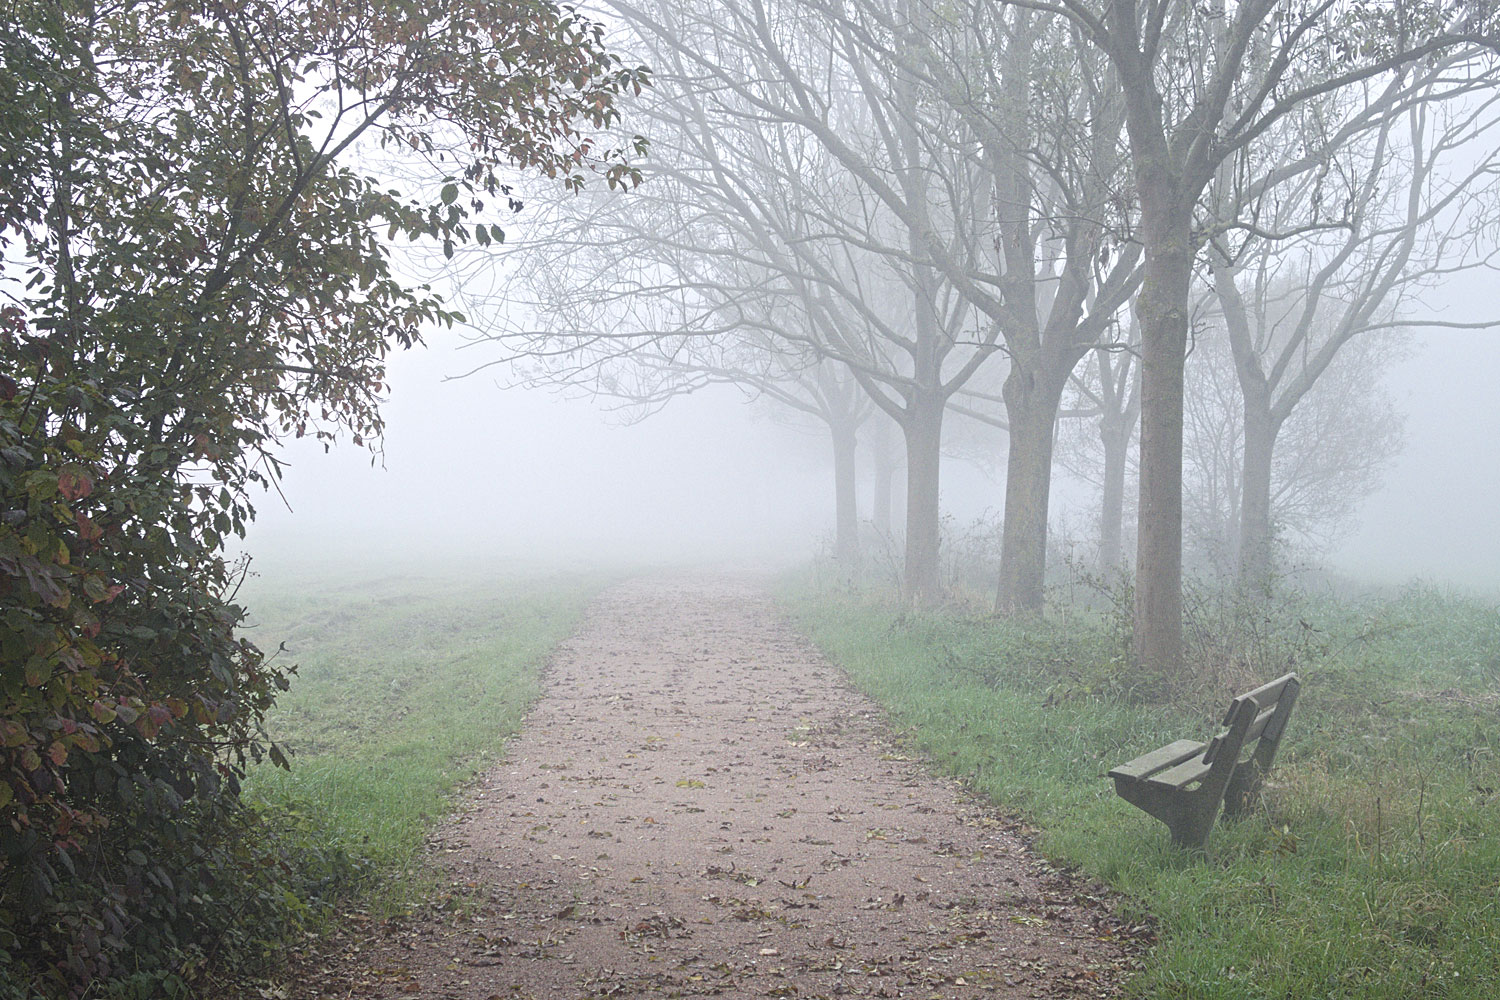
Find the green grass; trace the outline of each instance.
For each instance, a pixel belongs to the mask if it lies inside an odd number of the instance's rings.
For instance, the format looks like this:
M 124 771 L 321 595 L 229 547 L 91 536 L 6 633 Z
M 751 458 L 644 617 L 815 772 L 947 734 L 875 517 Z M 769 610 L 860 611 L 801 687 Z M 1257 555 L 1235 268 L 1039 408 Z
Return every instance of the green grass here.
M 539 692 L 538 674 L 555 646 L 574 631 L 582 611 L 602 581 L 572 575 L 491 580 L 401 576 L 382 579 L 285 577 L 259 582 L 245 598 L 255 623 L 247 633 L 263 650 L 297 663 L 297 674 L 268 719 L 269 734 L 293 753 L 290 772 L 265 764 L 253 768 L 246 783 L 247 798 L 275 814 L 294 817 L 323 845 L 347 852 L 371 878 L 362 888 L 378 909 L 400 909 L 426 890 L 419 855 L 430 824 L 449 813 L 455 788 L 473 776 L 519 726 L 526 709 Z
M 1105 615 L 1084 612 L 1031 628 L 958 612 L 910 614 L 869 599 L 792 588 L 785 599 L 803 628 L 868 693 L 886 705 L 915 746 L 1001 806 L 1024 814 L 1042 829 L 1041 850 L 1107 881 L 1158 920 L 1159 943 L 1132 984 L 1134 994 L 1154 998 L 1493 997 L 1500 986 L 1500 607 L 1427 589 L 1361 605 L 1297 597 L 1260 618 L 1242 616 L 1233 630 L 1204 604 L 1198 650 L 1231 649 L 1238 634 L 1245 656 L 1207 665 L 1177 699 L 1152 704 L 1129 686 L 1117 635 Z M 1235 686 L 1281 672 L 1291 660 L 1305 686 L 1257 816 L 1214 828 L 1206 858 L 1170 848 L 1165 827 L 1116 797 L 1103 774 L 1112 766 L 1179 737 L 1205 739 Z

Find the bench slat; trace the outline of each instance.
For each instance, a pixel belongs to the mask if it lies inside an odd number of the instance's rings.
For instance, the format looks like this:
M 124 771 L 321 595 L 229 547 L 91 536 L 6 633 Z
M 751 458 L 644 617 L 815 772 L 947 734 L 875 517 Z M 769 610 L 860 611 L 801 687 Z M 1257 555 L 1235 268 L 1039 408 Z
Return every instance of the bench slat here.
M 1260 738 L 1270 721 L 1276 715 L 1276 707 L 1272 706 L 1261 712 L 1250 726 L 1245 738 L 1245 746 L 1249 745 Z
M 1176 790 L 1206 777 L 1212 769 L 1212 765 L 1204 762 L 1201 757 L 1195 757 L 1156 774 L 1147 779 L 1148 783 L 1154 786 Z
M 1174 742 L 1119 766 L 1108 772 L 1108 776 L 1114 778 L 1120 777 L 1140 780 L 1171 767 L 1197 755 L 1205 748 L 1202 742 L 1183 739 Z
M 1260 738 L 1270 721 L 1276 714 L 1277 708 L 1273 706 L 1257 715 L 1247 730 L 1241 745 L 1241 751 L 1251 746 Z M 1204 757 L 1204 763 L 1211 764 L 1217 759 L 1218 753 L 1229 734 L 1225 733 L 1214 737 L 1210 742 Z M 1237 703 L 1245 706 L 1243 711 L 1250 711 L 1252 706 L 1248 701 L 1237 700 Z M 1226 725 L 1233 725 L 1233 717 L 1235 713 L 1231 710 L 1230 721 Z
M 1234 699 L 1226 713 L 1222 725 L 1229 725 L 1238 705 L 1253 698 L 1261 711 L 1273 708 L 1279 701 L 1287 685 L 1296 678 L 1296 673 L 1289 673 Z

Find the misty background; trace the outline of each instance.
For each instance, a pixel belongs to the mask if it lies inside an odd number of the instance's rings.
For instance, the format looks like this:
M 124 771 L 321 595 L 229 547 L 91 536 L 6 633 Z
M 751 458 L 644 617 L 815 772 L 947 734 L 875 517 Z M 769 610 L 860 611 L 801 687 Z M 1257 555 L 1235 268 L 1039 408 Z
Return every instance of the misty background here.
M 826 434 L 811 426 L 797 428 L 732 387 L 713 387 L 674 400 L 653 416 L 630 424 L 614 402 L 580 392 L 503 386 L 504 368 L 456 377 L 503 354 L 495 343 L 469 342 L 459 330 L 430 331 L 427 346 L 392 355 L 383 455 L 372 464 L 371 452 L 346 442 L 327 452 L 310 440 L 288 442 L 282 498 L 267 493 L 245 544 L 259 573 L 336 561 L 490 558 L 519 563 L 791 563 L 832 544 L 832 486 Z M 1398 584 L 1414 577 L 1491 591 L 1500 589 L 1500 346 L 1490 332 L 1427 330 L 1415 327 L 1412 353 L 1390 369 L 1385 381 L 1406 417 L 1404 448 L 1391 460 L 1381 489 L 1362 503 L 1355 530 L 1326 556 L 1326 565 L 1367 581 Z M 1003 497 L 1003 451 L 989 468 L 950 459 L 943 468 L 943 508 L 959 527 L 1000 508 Z M 1445 320 L 1477 320 L 1494 287 L 1485 279 L 1470 279 L 1447 287 Z M 1061 472 L 1052 523 L 1062 532 L 1088 518 L 1092 494 Z M 861 519 L 869 519 L 868 460 L 861 472 Z
M 451 288 L 448 298 L 469 315 L 470 328 L 426 330 L 427 345 L 390 356 L 385 436 L 376 454 L 345 442 L 327 453 L 320 442 L 287 441 L 281 490 L 263 495 L 245 547 L 266 574 L 283 565 L 344 561 L 487 559 L 534 564 L 794 563 L 833 552 L 833 466 L 827 427 L 736 386 L 715 385 L 669 399 L 659 412 L 641 420 L 617 398 L 591 395 L 592 377 L 558 363 L 563 389 L 519 386 L 528 375 L 503 363 L 510 351 L 546 356 L 579 330 L 613 336 L 641 329 L 674 334 L 716 313 L 664 320 L 655 311 L 660 289 L 696 274 L 695 258 L 651 257 L 653 227 L 670 224 L 678 174 L 708 154 L 694 145 L 694 123 L 678 122 L 666 85 L 655 108 L 648 92 L 643 129 L 657 135 L 650 159 L 660 174 L 639 193 L 615 201 L 551 196 L 537 198 L 508 224 L 508 247 L 465 250 L 469 270 L 446 271 L 432 260 L 406 259 L 414 274 Z M 1493 320 L 1494 273 L 1485 266 L 1454 266 L 1442 283 L 1410 298 L 1391 295 L 1410 331 L 1384 359 L 1383 386 L 1403 422 L 1400 447 L 1382 462 L 1381 429 L 1368 432 L 1380 487 L 1361 500 L 1328 549 L 1304 553 L 1292 531 L 1289 566 L 1321 565 L 1367 582 L 1397 583 L 1414 578 L 1500 591 L 1500 336 L 1491 331 L 1424 328 L 1423 319 L 1482 324 Z M 1005 498 L 1005 432 L 981 428 L 951 410 L 945 425 L 940 502 L 948 538 L 998 523 Z M 1054 458 L 1049 523 L 1052 555 L 1096 545 L 1097 488 L 1071 473 L 1062 454 Z M 866 422 L 857 459 L 859 519 L 870 531 L 873 480 Z M 777 301 L 752 252 L 740 281 Z M 796 358 L 800 347 L 784 336 L 760 354 Z M 703 246 L 745 243 L 746 233 L 714 231 Z M 1135 468 L 1128 473 L 1126 523 L 1134 522 Z M 980 368 L 995 393 L 1004 358 Z M 1379 402 L 1347 417 L 1350 422 L 1380 418 Z M 902 523 L 903 476 L 897 475 L 894 524 Z M 803 191 L 813 206 L 843 190 Z M 771 169 L 748 154 L 747 177 Z M 485 337 L 546 333 L 510 344 Z M 1484 157 L 1460 144 L 1450 159 Z M 823 172 L 836 179 L 842 168 L 823 163 Z M 754 339 L 738 329 L 720 340 Z M 1351 479 L 1346 497 L 1363 492 Z

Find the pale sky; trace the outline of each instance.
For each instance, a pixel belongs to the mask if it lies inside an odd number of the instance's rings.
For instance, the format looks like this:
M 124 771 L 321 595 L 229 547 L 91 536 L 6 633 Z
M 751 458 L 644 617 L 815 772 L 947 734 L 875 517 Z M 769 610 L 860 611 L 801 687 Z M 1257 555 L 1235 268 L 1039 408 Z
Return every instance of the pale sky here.
M 465 370 L 486 346 L 456 352 L 457 335 L 434 336 L 432 346 L 393 358 L 384 468 L 370 466 L 369 454 L 347 444 L 326 455 L 302 441 L 288 451 L 292 466 L 283 484 L 292 512 L 273 496 L 264 497 L 248 546 L 267 569 L 288 556 L 302 563 L 359 554 L 443 559 L 504 558 L 538 562 L 745 560 L 791 562 L 808 557 L 831 530 L 831 491 L 822 436 L 781 425 L 728 390 L 680 399 L 640 425 L 623 426 L 597 402 L 543 391 L 496 388 L 492 375 L 445 382 L 444 375 Z M 1361 577 L 1394 583 L 1417 576 L 1500 590 L 1500 333 L 1436 332 L 1390 375 L 1394 393 L 1407 413 L 1407 445 L 1386 476 L 1386 487 L 1364 504 L 1360 528 L 1330 559 L 1335 565 Z M 959 525 L 1002 503 L 999 475 L 950 462 L 944 469 L 944 503 Z M 1066 494 L 1059 497 L 1057 519 L 1068 519 Z M 862 516 L 868 517 L 868 497 L 861 494 Z

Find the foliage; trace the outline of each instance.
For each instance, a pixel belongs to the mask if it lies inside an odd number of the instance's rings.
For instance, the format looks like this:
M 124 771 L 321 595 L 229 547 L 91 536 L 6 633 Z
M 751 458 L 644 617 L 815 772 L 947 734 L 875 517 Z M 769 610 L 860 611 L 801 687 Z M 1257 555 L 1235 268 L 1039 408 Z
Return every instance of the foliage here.
M 1290 592 L 1258 605 L 1226 595 L 1200 628 L 1221 630 L 1220 648 L 1244 650 L 1237 668 L 1261 680 L 1285 668 L 1280 658 L 1295 652 L 1305 685 L 1278 762 L 1253 816 L 1215 827 L 1204 858 L 1171 849 L 1164 827 L 1115 798 L 1103 774 L 1109 767 L 1176 738 L 1204 738 L 1228 701 L 1221 693 L 1191 685 L 1167 702 L 1104 686 L 1089 690 L 1075 681 L 1122 676 L 1105 658 L 1125 646 L 1103 620 L 1073 607 L 1067 621 L 1031 626 L 942 612 L 916 616 L 862 600 L 792 591 L 788 596 L 798 620 L 859 686 L 887 706 L 911 740 L 940 767 L 1041 826 L 1042 851 L 1105 879 L 1151 916 L 1160 939 L 1129 992 L 1148 997 L 1237 998 L 1249 996 L 1408 997 L 1488 997 L 1500 983 L 1495 875 L 1500 868 L 1500 734 L 1494 707 L 1500 700 L 1500 608 L 1493 603 L 1416 586 L 1393 596 L 1346 599 Z M 1235 626 L 1235 616 L 1255 606 L 1260 617 Z M 1188 604 L 1214 605 L 1206 594 Z
M 237 574 L 223 548 L 253 517 L 251 490 L 276 478 L 275 442 L 287 434 L 374 439 L 387 350 L 417 342 L 420 325 L 454 318 L 428 289 L 408 287 L 393 271 L 385 235 L 452 243 L 496 238 L 484 200 L 507 198 L 500 170 L 512 164 L 539 170 L 574 188 L 594 169 L 614 186 L 634 183 L 628 153 L 591 135 L 615 121 L 614 99 L 643 80 L 602 48 L 599 26 L 548 2 L 452 0 L 427 5 L 240 2 L 205 7 L 166 0 L 97 4 L 22 0 L 0 35 L 0 251 L 0 593 L 0 960 L 33 991 L 79 994 L 89 982 L 124 974 L 123 954 L 158 984 L 190 980 L 207 960 L 253 956 L 294 919 L 281 850 L 238 802 L 246 763 L 283 754 L 262 735 L 261 719 L 289 678 L 235 631 L 245 613 L 235 601 Z M 436 171 L 436 190 L 402 194 L 343 164 L 360 141 L 375 139 Z

